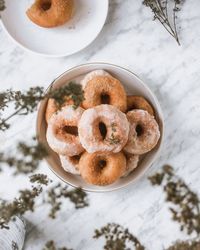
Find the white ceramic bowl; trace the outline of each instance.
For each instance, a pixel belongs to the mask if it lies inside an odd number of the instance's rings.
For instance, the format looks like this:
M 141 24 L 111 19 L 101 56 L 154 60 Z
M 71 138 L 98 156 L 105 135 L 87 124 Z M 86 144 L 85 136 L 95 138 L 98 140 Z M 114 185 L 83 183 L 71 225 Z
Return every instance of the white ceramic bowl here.
M 50 149 L 46 140 L 46 129 L 47 125 L 45 121 L 45 113 L 47 101 L 45 100 L 41 102 L 38 112 L 37 123 L 37 132 L 38 138 L 47 148 L 49 152 L 49 155 L 46 159 L 49 164 L 50 169 L 63 181 L 68 184 L 74 187 L 82 187 L 84 191 L 104 192 L 113 191 L 124 187 L 131 183 L 132 183 L 139 179 L 155 160 L 158 156 L 160 152 L 162 141 L 163 143 L 163 116 L 161 108 L 157 99 L 151 91 L 135 74 L 130 71 L 118 66 L 110 64 L 104 63 L 90 63 L 75 67 L 65 72 L 60 76 L 54 80 L 50 86 L 54 88 L 61 86 L 78 77 L 97 69 L 102 69 L 107 71 L 122 82 L 125 88 L 128 95 L 140 95 L 144 97 L 151 103 L 154 108 L 156 114 L 156 118 L 159 124 L 161 135 L 160 139 L 156 147 L 151 151 L 144 156 L 139 162 L 138 166 L 131 174 L 126 177 L 120 179 L 111 185 L 101 187 L 87 184 L 80 176 L 73 175 L 64 171 L 60 164 L 59 158 L 57 154 Z

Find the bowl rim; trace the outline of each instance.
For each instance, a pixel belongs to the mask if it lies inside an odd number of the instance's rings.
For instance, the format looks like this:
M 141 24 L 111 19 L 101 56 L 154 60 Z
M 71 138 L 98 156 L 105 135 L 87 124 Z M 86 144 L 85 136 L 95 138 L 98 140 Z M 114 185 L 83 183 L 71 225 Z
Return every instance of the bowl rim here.
M 103 62 L 92 62 L 88 63 L 84 63 L 73 67 L 65 71 L 53 80 L 50 84 L 45 90 L 47 93 L 54 83 L 65 75 L 71 72 L 72 71 L 77 70 L 83 67 L 92 66 L 101 66 L 101 65 L 105 66 L 107 65 L 122 70 L 131 74 L 138 79 L 145 89 L 147 89 L 151 95 L 156 105 L 156 109 L 159 114 L 161 130 L 161 134 L 159 142 L 159 146 L 157 149 L 154 159 L 150 160 L 148 164 L 146 166 L 133 180 L 123 184 L 123 185 L 111 188 L 107 190 L 100 189 L 96 190 L 91 189 L 89 188 L 81 187 L 83 191 L 94 193 L 106 193 L 120 190 L 125 188 L 132 184 L 136 183 L 147 171 L 158 158 L 161 152 L 163 147 L 163 143 L 165 134 L 165 130 L 164 117 L 161 106 L 156 96 L 148 86 L 143 81 L 139 76 L 130 70 L 121 66 L 115 64 Z M 74 188 L 77 188 L 77 186 L 71 183 L 58 174 L 51 166 L 49 162 L 48 157 L 43 158 L 47 163 L 50 170 L 62 181 L 66 184 Z M 38 111 L 37 109 L 36 128 L 36 136 L 38 141 L 40 141 L 40 130 L 39 123 L 40 117 L 39 119 L 40 110 L 45 99 L 39 103 Z

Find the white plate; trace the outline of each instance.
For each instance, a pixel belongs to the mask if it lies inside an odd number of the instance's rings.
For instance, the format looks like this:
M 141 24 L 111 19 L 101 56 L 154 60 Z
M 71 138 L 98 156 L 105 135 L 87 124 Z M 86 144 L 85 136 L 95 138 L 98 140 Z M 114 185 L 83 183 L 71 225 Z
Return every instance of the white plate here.
M 146 171 L 159 155 L 161 149 L 161 145 L 163 141 L 163 116 L 161 108 L 157 99 L 148 87 L 134 74 L 130 71 L 115 65 L 108 64 L 104 63 L 91 63 L 75 67 L 67 71 L 57 78 L 53 82 L 50 86 L 54 88 L 55 87 L 59 87 L 75 79 L 79 79 L 87 73 L 97 69 L 102 69 L 107 71 L 115 77 L 120 80 L 122 84 L 123 84 L 128 95 L 140 95 L 144 97 L 151 103 L 154 108 L 157 122 L 158 121 L 161 134 L 160 140 L 155 148 L 144 156 L 139 162 L 138 167 L 130 174 L 127 177 L 121 178 L 117 181 L 114 184 L 102 187 L 87 184 L 80 176 L 75 175 L 65 172 L 61 166 L 60 161 L 58 155 L 51 150 L 46 140 L 46 131 L 47 125 L 45 121 L 45 114 L 47 101 L 45 100 L 41 102 L 38 112 L 37 123 L 37 132 L 38 138 L 47 148 L 49 153 L 47 159 L 51 170 L 61 179 L 65 182 L 75 187 L 82 187 L 86 191 L 100 192 L 104 192 L 113 191 L 122 188 L 135 181 L 144 174 L 145 170 Z
M 10 36 L 22 47 L 34 52 L 47 56 L 56 57 L 67 56 L 79 51 L 89 45 L 97 36 L 101 30 L 106 20 L 108 9 L 108 0 L 75 0 L 75 13 L 73 18 L 69 22 L 62 26 L 53 28 L 42 28 L 31 22 L 26 15 L 26 11 L 32 4 L 35 0 L 5 0 L 6 9 L 1 14 L 3 26 Z

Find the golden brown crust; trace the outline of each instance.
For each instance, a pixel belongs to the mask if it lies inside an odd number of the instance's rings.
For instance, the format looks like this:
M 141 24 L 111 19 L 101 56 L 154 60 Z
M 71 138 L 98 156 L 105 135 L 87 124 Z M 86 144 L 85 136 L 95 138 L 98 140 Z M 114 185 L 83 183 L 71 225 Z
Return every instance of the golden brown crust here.
M 125 112 L 127 108 L 127 99 L 125 90 L 120 81 L 110 76 L 97 76 L 88 82 L 84 90 L 85 95 L 85 99 L 83 102 L 83 107 L 86 109 L 91 108 L 98 105 L 104 104 L 108 104 L 112 105 L 116 107 L 123 112 Z M 104 99 L 102 98 L 106 99 L 108 100 L 102 100 Z
M 30 20 L 39 26 L 47 28 L 59 26 L 70 20 L 73 14 L 74 4 L 74 0 L 36 0 L 34 4 L 28 9 L 26 13 Z
M 126 158 L 122 152 L 116 153 L 102 153 L 98 152 L 91 154 L 90 154 L 86 152 L 81 156 L 79 163 L 79 169 L 82 177 L 87 183 L 100 186 L 109 185 L 113 183 L 121 177 L 124 173 L 126 169 Z
M 55 101 L 54 99 L 50 98 L 49 100 L 48 98 L 47 104 L 45 116 L 45 117 L 47 124 L 53 114 L 57 112 L 58 110 L 58 106 Z M 62 107 L 69 105 L 73 105 L 73 101 L 71 100 L 66 100 L 64 104 L 63 103 Z
M 141 109 L 147 111 L 150 115 L 154 116 L 154 111 L 152 107 L 145 99 L 146 98 L 144 98 L 140 96 L 127 96 L 127 112 L 132 110 L 135 109 Z

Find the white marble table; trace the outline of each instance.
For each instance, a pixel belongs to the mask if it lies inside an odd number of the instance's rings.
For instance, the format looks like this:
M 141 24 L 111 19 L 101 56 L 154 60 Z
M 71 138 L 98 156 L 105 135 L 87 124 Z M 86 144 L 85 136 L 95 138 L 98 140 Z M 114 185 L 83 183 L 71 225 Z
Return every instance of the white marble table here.
M 164 112 L 166 129 L 165 141 L 161 156 L 153 165 L 146 175 L 135 184 L 117 192 L 105 194 L 89 194 L 90 207 L 76 211 L 70 202 L 65 202 L 65 206 L 56 220 L 47 219 L 48 207 L 40 206 L 34 214 L 25 215 L 34 225 L 27 235 L 25 249 L 30 250 L 40 250 L 47 240 L 54 239 L 60 247 L 65 245 L 76 250 L 85 250 L 102 249 L 102 241 L 96 241 L 92 239 L 94 228 L 98 228 L 109 222 L 115 222 L 129 228 L 131 232 L 137 236 L 148 249 L 159 250 L 167 246 L 176 239 L 185 239 L 187 235 L 179 232 L 179 226 L 170 220 L 170 215 L 168 207 L 164 201 L 164 196 L 160 189 L 152 187 L 146 177 L 159 169 L 165 163 L 170 163 L 192 188 L 198 192 L 200 188 L 199 180 L 200 170 L 200 65 L 200 9 L 198 0 L 186 1 L 179 17 L 181 27 L 180 38 L 182 46 L 178 46 L 160 25 L 151 21 L 151 11 L 141 5 L 141 0 L 110 0 L 110 10 L 106 24 L 99 37 L 87 48 L 83 51 L 70 57 L 59 59 L 51 59 L 40 57 L 24 51 L 15 45 L 0 28 L 0 90 L 12 87 L 16 89 L 25 89 L 31 86 L 38 85 L 47 86 L 57 76 L 70 67 L 83 63 L 97 61 L 114 63 L 130 69 L 139 75 L 150 87 L 157 96 Z M 8 134 L 0 134 L 1 150 L 7 148 L 17 139 L 30 138 L 34 133 L 35 114 L 30 116 L 14 120 L 15 124 Z M 0 196 L 4 198 L 13 198 L 19 189 L 27 186 L 27 177 L 22 176 L 12 177 L 10 172 L 6 171 L 0 175 Z M 44 162 L 40 171 L 49 174 L 51 178 L 56 179 L 48 169 Z

